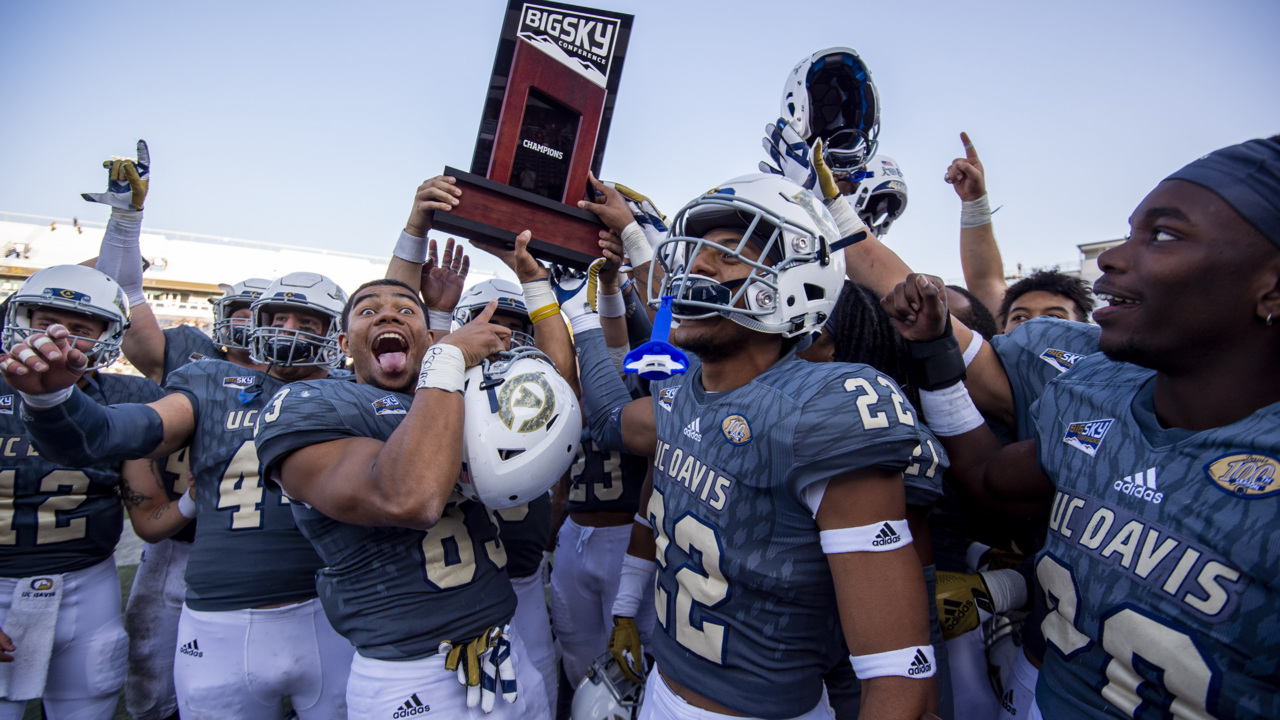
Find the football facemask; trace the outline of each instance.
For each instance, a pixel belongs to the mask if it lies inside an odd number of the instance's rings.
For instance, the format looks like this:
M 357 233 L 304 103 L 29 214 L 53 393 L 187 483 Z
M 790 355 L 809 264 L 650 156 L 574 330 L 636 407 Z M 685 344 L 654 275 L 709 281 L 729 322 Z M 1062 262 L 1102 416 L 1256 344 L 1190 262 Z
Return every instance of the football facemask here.
M 575 692 L 570 716 L 571 720 L 614 720 L 618 718 L 634 720 L 637 716 L 644 694 L 644 684 L 634 682 L 624 676 L 617 662 L 610 653 L 606 652 L 594 661 Z
M 834 173 L 852 173 L 861 168 L 876 151 L 879 128 L 879 109 L 878 94 L 868 69 L 855 50 L 845 47 L 833 47 L 815 53 L 795 66 L 785 84 L 781 106 L 782 116 L 788 118 L 804 140 L 812 144 L 817 137 L 824 140 L 824 158 Z
M 896 162 L 887 156 L 879 155 L 869 161 L 857 188 L 851 200 L 857 213 L 876 236 L 882 238 L 888 231 L 892 223 L 904 213 L 907 205 L 908 194 L 904 176 Z
M 251 325 L 249 343 L 251 358 L 257 363 L 282 367 L 318 366 L 339 368 L 344 360 L 337 341 L 340 330 L 340 317 L 348 296 L 339 286 L 327 277 L 315 273 L 299 272 L 285 275 L 271 283 L 251 306 Z M 288 310 L 306 310 L 318 315 L 325 321 L 326 328 L 321 334 L 290 328 L 271 326 L 276 313 Z
M 502 314 L 522 320 L 525 330 L 512 330 L 511 348 L 524 347 L 534 347 L 533 324 L 529 319 L 520 286 L 502 279 L 493 279 L 476 284 L 464 292 L 454 310 L 452 330 L 457 330 L 477 317 L 484 309 L 490 301 L 496 299 L 498 304 L 495 314 Z
M 810 192 L 778 175 L 757 174 L 736 178 L 692 201 L 677 213 L 669 239 L 658 246 L 655 261 L 664 271 L 660 296 L 672 295 L 675 319 L 705 318 L 718 314 L 752 330 L 791 337 L 811 332 L 827 320 L 840 292 L 845 272 L 844 254 L 829 248 L 840 236 L 826 207 Z M 700 253 L 721 253 L 750 270 L 746 277 L 725 282 L 693 272 Z M 720 228 L 743 233 L 740 240 L 722 245 L 704 239 L 705 235 Z
M 271 285 L 271 281 L 263 278 L 249 278 L 231 285 L 221 285 L 224 295 L 212 301 L 213 305 L 214 319 L 212 334 L 214 342 L 229 349 L 248 350 L 251 322 L 249 318 L 232 318 L 233 313 L 242 308 L 248 308 Z
M 127 297 L 116 282 L 98 270 L 78 265 L 60 265 L 40 270 L 30 276 L 9 300 L 1 341 L 5 351 L 45 332 L 30 325 L 32 312 L 40 308 L 52 308 L 76 313 L 105 321 L 105 328 L 98 337 L 68 336 L 69 342 L 88 342 L 93 344 L 85 353 L 88 359 L 86 370 L 102 369 L 119 358 L 122 339 L 129 325 L 129 307 Z

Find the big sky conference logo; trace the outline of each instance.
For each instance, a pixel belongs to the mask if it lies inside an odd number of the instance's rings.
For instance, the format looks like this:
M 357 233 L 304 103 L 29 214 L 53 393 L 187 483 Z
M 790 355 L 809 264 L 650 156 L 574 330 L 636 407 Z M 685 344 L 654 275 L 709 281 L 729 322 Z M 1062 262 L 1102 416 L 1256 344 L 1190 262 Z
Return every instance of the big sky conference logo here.
M 517 37 L 532 44 L 600 87 L 606 87 L 620 25 L 619 19 L 525 3 L 522 9 Z

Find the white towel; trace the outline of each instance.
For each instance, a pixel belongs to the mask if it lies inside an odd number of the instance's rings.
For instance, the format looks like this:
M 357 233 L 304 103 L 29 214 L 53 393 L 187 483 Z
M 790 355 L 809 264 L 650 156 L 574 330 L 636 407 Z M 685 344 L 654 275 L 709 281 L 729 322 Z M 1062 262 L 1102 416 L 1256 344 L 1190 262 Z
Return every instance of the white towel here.
M 2 628 L 11 639 L 16 649 L 13 653 L 14 661 L 10 663 L 0 663 L 0 696 L 13 701 L 22 701 L 38 698 L 43 695 L 53 647 L 57 618 L 63 593 L 63 577 L 59 575 L 47 575 L 20 579 L 14 587 L 11 606 Z

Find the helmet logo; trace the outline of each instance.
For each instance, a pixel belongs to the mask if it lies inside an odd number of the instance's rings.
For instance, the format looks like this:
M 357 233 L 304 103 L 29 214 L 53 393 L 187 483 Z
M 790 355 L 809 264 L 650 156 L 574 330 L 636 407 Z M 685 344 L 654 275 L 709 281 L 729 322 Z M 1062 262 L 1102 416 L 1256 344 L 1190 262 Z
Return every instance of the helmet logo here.
M 60 298 L 77 302 L 87 303 L 91 302 L 91 297 L 84 293 L 72 289 L 56 288 L 49 288 L 44 291 L 45 296 Z
M 514 429 L 520 433 L 528 433 L 542 428 L 550 419 L 556 404 L 555 393 L 542 373 L 530 372 L 521 374 L 504 381 L 498 398 L 499 416 L 508 429 Z M 524 410 L 521 414 L 523 418 L 518 428 L 514 427 L 517 420 L 517 408 Z

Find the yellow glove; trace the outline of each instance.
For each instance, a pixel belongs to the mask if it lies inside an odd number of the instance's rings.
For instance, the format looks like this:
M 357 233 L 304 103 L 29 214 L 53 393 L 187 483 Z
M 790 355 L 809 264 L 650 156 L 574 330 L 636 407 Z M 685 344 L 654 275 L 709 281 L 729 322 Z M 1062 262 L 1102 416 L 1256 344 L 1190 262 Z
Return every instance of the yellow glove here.
M 982 575 L 947 572 L 937 572 L 936 577 L 936 596 L 937 612 L 944 639 L 951 640 L 977 628 L 980 622 L 979 609 L 994 614 L 990 591 Z
M 609 652 L 617 662 L 623 675 L 634 682 L 643 683 L 643 659 L 642 648 L 638 629 L 633 618 L 615 616 L 609 642 Z
M 819 137 L 815 142 L 813 149 L 813 163 L 818 183 L 824 199 L 832 199 L 840 196 L 841 192 L 837 185 L 833 173 L 827 164 L 823 155 L 823 141 Z
M 103 167 L 109 169 L 109 180 L 107 193 L 82 193 L 82 198 L 88 201 L 101 203 L 123 210 L 142 210 L 149 187 L 149 172 L 150 162 L 148 146 L 144 140 L 139 140 L 137 144 L 137 159 L 116 157 L 103 162 Z
M 508 703 L 516 702 L 518 688 L 515 678 L 508 627 L 493 626 L 485 630 L 481 635 L 467 643 L 456 645 L 448 641 L 440 645 L 439 652 L 446 655 L 445 669 L 457 672 L 459 682 L 467 688 L 467 708 L 480 707 L 486 714 L 494 708 L 497 696 L 501 694 Z
M 643 213 L 654 216 L 665 222 L 665 215 L 660 212 L 650 198 L 620 183 L 614 182 L 613 186 L 621 195 L 629 201 L 636 204 Z M 634 213 L 637 208 L 633 208 Z M 648 206 L 644 206 L 647 202 Z

